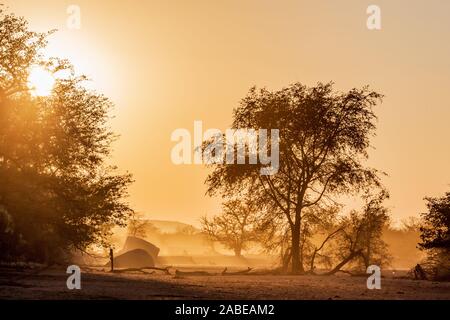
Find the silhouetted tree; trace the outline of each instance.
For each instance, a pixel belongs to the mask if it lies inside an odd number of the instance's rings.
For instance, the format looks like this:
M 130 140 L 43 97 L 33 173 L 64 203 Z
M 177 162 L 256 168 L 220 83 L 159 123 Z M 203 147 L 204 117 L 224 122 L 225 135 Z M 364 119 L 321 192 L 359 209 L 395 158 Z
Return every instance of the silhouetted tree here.
M 383 201 L 388 197 L 387 192 L 383 191 L 375 196 L 365 195 L 366 202 L 361 212 L 355 210 L 351 211 L 349 215 L 342 218 L 337 229 L 339 231 L 335 237 L 336 243 L 334 251 L 335 253 L 335 260 L 339 261 L 333 269 L 327 274 L 333 274 L 340 270 L 347 264 L 352 263 L 360 271 L 364 272 L 368 266 L 373 264 L 381 267 L 389 264 L 391 258 L 387 249 L 387 245 L 382 238 L 383 229 L 389 224 L 389 217 L 387 213 L 387 209 L 383 206 Z
M 143 215 L 139 213 L 133 212 L 128 220 L 128 234 L 134 237 L 140 237 L 145 238 L 148 229 L 152 227 L 152 225 Z
M 278 91 L 272 92 L 264 89 L 258 91 L 253 87 L 234 112 L 233 128 L 272 129 L 279 129 L 279 153 L 280 164 L 278 174 L 262 176 L 259 171 L 263 165 L 221 164 L 213 164 L 214 170 L 206 179 L 210 196 L 219 193 L 226 195 L 232 195 L 250 186 L 261 194 L 266 202 L 272 202 L 276 209 L 272 212 L 274 216 L 282 216 L 289 226 L 290 232 L 292 271 L 296 273 L 303 272 L 304 268 L 301 253 L 302 223 L 306 209 L 314 206 L 333 194 L 341 194 L 356 190 L 365 185 L 378 183 L 377 171 L 363 166 L 363 160 L 368 157 L 366 151 L 369 146 L 369 140 L 375 129 L 375 116 L 372 109 L 381 98 L 380 94 L 370 90 L 366 87 L 362 89 L 353 89 L 345 93 L 335 92 L 331 83 L 322 84 L 309 88 L 301 84 L 297 83 Z
M 123 225 L 132 210 L 123 199 L 132 180 L 130 174 L 118 175 L 113 172 L 115 168 L 107 165 L 105 161 L 111 151 L 110 146 L 115 137 L 108 127 L 108 113 L 113 104 L 105 97 L 83 87 L 84 77 L 76 77 L 71 66 L 67 61 L 56 59 L 44 59 L 40 54 L 45 45 L 48 34 L 29 31 L 25 19 L 0 11 L 0 208 L 0 244 L 6 239 L 9 243 L 6 251 L 0 250 L 0 260 L 11 259 L 20 259 L 49 262 L 62 258 L 70 250 L 76 248 L 83 250 L 89 245 L 102 243 L 107 237 L 111 225 Z M 27 80 L 31 68 L 39 64 L 55 74 L 66 69 L 67 76 L 57 80 L 51 95 L 43 97 L 35 97 L 29 91 Z
M 430 197 L 426 198 L 428 211 L 421 214 L 423 222 L 422 226 L 420 228 L 422 242 L 419 244 L 422 249 L 445 249 L 450 250 L 450 192 L 447 192 L 446 195 L 440 198 L 432 198 Z
M 27 92 L 29 89 L 27 84 L 27 80 L 30 66 L 35 65 L 44 64 L 39 51 L 45 47 L 47 43 L 46 38 L 52 32 L 46 33 L 39 33 L 28 30 L 26 19 L 10 14 L 6 14 L 0 5 L 0 104 L 5 105 L 7 98 L 21 92 Z
M 438 198 L 426 197 L 428 211 L 421 214 L 422 222 L 420 229 L 421 235 L 420 234 L 421 242 L 419 244 L 419 248 L 427 252 L 427 258 L 423 265 L 424 265 L 425 270 L 434 280 L 450 280 L 450 192 L 448 192 L 442 197 Z
M 235 255 L 239 258 L 242 254 L 242 250 L 245 250 L 250 242 L 258 240 L 258 235 L 257 228 L 258 224 L 257 215 L 257 206 L 251 201 L 233 199 L 228 201 L 223 204 L 223 211 L 221 214 L 214 216 L 211 220 L 204 216 L 201 220 L 202 230 L 211 240 L 220 242 L 226 247 L 234 251 Z

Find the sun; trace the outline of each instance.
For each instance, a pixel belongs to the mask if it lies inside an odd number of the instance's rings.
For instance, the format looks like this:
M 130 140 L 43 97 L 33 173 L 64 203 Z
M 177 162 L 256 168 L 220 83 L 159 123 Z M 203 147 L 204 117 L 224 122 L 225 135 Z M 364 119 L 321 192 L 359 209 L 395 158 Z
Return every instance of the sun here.
M 52 91 L 54 86 L 55 80 L 54 76 L 47 70 L 40 66 L 36 66 L 31 69 L 29 74 L 28 81 L 28 86 L 34 96 L 40 96 L 38 97 L 46 96 L 50 95 Z

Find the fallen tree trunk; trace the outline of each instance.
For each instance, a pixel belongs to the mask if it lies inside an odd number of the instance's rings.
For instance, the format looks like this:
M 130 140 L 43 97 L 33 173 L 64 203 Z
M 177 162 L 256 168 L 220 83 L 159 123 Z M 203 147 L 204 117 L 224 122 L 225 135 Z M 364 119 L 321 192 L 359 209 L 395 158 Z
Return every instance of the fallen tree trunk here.
M 338 272 L 342 270 L 340 269 L 356 257 L 362 254 L 362 250 L 358 250 L 358 251 L 353 252 L 342 261 L 334 268 L 330 271 L 322 275 L 333 275 Z
M 148 272 L 144 271 L 143 269 L 137 268 L 130 268 L 126 269 L 116 269 L 110 272 L 114 273 L 118 273 L 135 272 L 140 272 L 146 274 L 154 274 L 155 272 L 156 271 Z
M 111 272 L 115 273 L 134 272 L 140 272 L 148 274 L 153 274 L 154 272 L 153 273 L 145 272 L 145 270 L 152 270 L 161 271 L 168 275 L 172 274 L 169 271 L 169 267 L 164 268 L 150 267 L 144 267 L 142 268 L 134 268 L 120 269 L 116 269 L 113 271 Z
M 197 271 L 185 272 L 177 270 L 176 269 L 175 275 L 178 276 L 210 276 L 219 275 L 216 273 L 211 273 L 204 271 Z
M 249 266 L 247 270 L 246 270 L 234 272 L 227 272 L 227 268 L 226 267 L 222 273 L 222 275 L 226 276 L 227 275 L 243 275 L 247 274 L 254 269 L 251 268 Z
M 227 272 L 228 268 L 225 268 L 220 274 L 203 271 L 191 271 L 187 272 L 176 270 L 175 274 L 177 275 L 175 276 L 213 276 L 220 275 L 224 276 L 239 275 L 248 275 L 253 269 L 249 267 L 247 268 L 249 269 L 235 272 Z

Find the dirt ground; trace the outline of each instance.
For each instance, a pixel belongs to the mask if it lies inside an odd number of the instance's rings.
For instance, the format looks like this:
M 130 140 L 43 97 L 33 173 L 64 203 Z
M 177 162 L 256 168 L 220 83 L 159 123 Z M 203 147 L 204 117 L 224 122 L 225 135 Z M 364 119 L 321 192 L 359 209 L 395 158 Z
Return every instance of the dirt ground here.
M 0 269 L 0 299 L 132 299 L 136 300 L 153 299 L 221 299 L 241 300 L 254 299 L 268 300 L 293 299 L 297 300 L 310 299 L 363 299 L 367 300 L 376 299 L 441 299 L 450 300 L 450 283 L 444 283 L 387 277 L 381 278 L 381 290 L 368 290 L 366 286 L 367 277 L 354 277 L 344 274 L 332 276 L 289 276 L 255 275 L 223 276 L 219 275 L 209 276 L 199 276 L 177 277 L 160 273 L 150 274 L 129 273 L 125 274 L 114 274 L 99 270 L 82 270 L 81 281 L 81 290 L 68 290 L 66 286 L 67 275 L 63 269 L 51 269 L 35 274 L 29 271 L 25 272 L 20 272 L 7 269 Z

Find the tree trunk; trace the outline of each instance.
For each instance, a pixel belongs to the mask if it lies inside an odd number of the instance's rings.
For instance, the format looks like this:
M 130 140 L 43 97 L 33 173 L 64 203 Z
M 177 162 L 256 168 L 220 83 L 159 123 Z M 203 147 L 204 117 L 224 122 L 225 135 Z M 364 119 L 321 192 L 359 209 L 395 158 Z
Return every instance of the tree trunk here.
M 360 249 L 359 251 L 353 252 L 348 256 L 333 269 L 324 275 L 332 275 L 339 271 L 345 265 L 357 256 L 361 254 L 362 251 Z
M 299 274 L 304 272 L 303 265 L 301 260 L 300 245 L 300 221 L 298 221 L 291 230 L 292 236 L 292 244 L 291 248 L 292 256 L 292 273 L 295 274 Z
M 110 258 L 111 273 L 112 272 L 114 272 L 114 253 L 112 248 L 110 248 L 110 254 L 109 252 Z
M 241 252 L 242 254 L 242 248 L 240 247 L 236 247 L 235 246 L 234 251 L 236 257 L 240 257 L 242 256 Z

